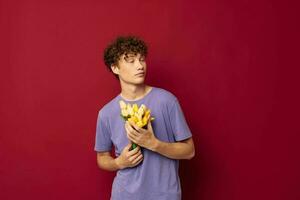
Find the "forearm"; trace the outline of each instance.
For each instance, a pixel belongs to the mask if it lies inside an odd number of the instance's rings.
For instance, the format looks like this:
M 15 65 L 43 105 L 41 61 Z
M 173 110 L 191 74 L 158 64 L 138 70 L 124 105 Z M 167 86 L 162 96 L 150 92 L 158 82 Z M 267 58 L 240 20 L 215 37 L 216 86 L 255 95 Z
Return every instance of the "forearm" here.
M 113 158 L 112 156 L 108 155 L 104 156 L 101 156 L 101 157 L 97 159 L 97 163 L 100 168 L 108 171 L 116 171 L 120 169 L 119 165 L 118 164 L 117 158 Z
M 190 159 L 194 157 L 194 150 L 193 146 L 187 143 L 183 142 L 178 142 L 170 143 L 161 141 L 157 139 L 156 139 L 154 143 L 153 147 L 151 150 L 167 157 L 173 159 Z

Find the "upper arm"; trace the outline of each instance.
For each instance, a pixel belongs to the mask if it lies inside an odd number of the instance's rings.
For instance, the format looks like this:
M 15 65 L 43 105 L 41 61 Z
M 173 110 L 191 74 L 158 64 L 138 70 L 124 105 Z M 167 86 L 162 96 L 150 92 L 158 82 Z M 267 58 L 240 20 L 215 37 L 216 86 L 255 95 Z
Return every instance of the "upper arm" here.
M 183 111 L 177 98 L 176 97 L 172 104 L 168 105 L 170 106 L 169 116 L 170 124 L 175 141 L 182 141 L 186 139 L 191 137 L 192 135 L 191 131 L 188 125 L 184 115 Z
M 103 152 L 97 152 L 97 159 L 102 157 L 105 156 L 111 156 L 111 155 L 110 151 L 107 151 Z
M 103 110 L 100 110 L 98 114 L 96 129 L 95 143 L 94 150 L 98 152 L 106 152 L 111 150 L 112 148 L 111 131 L 108 125 L 108 120 L 103 113 Z
M 100 159 L 106 156 L 111 156 L 111 155 L 110 151 L 106 151 L 104 152 L 97 152 L 97 162 L 100 162 L 102 160 Z

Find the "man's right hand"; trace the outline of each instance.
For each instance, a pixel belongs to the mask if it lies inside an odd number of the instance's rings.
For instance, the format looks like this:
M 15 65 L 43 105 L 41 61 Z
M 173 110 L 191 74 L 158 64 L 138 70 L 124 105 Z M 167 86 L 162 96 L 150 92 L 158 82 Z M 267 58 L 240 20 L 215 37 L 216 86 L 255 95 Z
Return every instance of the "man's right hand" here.
M 141 149 L 138 145 L 135 149 L 131 150 L 130 149 L 132 145 L 132 143 L 129 143 L 123 150 L 119 157 L 116 158 L 115 161 L 119 168 L 122 169 L 126 168 L 131 167 L 137 166 L 141 161 L 142 163 L 143 158 L 142 151 L 141 153 Z

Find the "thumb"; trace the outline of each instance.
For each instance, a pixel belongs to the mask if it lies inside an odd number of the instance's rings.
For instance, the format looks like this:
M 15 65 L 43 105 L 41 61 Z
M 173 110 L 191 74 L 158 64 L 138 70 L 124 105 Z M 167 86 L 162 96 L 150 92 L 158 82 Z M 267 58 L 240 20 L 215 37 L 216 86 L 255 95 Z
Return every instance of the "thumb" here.
M 147 129 L 151 131 L 152 133 L 153 131 L 153 130 L 152 126 L 151 121 L 149 121 L 147 127 Z
M 126 145 L 125 149 L 128 150 L 129 150 L 132 145 L 132 142 L 131 141 Z

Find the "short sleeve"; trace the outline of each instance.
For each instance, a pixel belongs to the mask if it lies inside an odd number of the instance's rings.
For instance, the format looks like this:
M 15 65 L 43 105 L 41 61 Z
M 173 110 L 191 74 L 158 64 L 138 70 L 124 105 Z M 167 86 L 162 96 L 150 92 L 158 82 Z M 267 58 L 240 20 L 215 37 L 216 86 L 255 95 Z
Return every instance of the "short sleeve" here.
M 98 114 L 96 129 L 95 143 L 94 150 L 98 152 L 111 151 L 112 147 L 112 143 L 110 135 L 111 135 L 108 127 L 107 126 L 107 122 L 103 116 L 101 110 L 100 110 Z
M 186 121 L 185 117 L 178 100 L 176 97 L 175 100 L 172 105 L 170 113 L 170 121 L 173 133 L 176 141 L 179 141 L 187 139 L 193 136 L 190 130 Z

